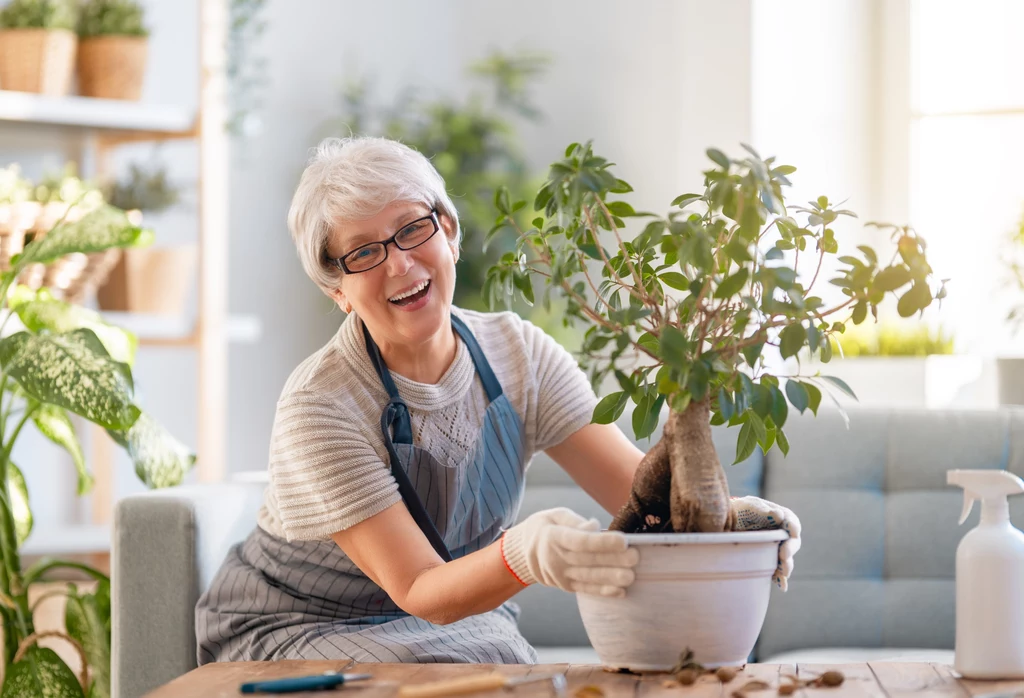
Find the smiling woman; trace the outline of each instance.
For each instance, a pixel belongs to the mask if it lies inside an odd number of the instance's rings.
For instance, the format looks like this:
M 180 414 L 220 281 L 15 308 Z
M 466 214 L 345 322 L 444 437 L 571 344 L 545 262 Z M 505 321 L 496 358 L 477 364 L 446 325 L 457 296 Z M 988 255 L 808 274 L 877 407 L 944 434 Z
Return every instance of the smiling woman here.
M 631 583 L 638 556 L 619 532 L 600 532 L 598 524 L 564 508 L 542 511 L 516 523 L 531 455 L 544 449 L 611 514 L 626 502 L 635 470 L 643 455 L 614 425 L 589 424 L 597 399 L 574 358 L 541 330 L 512 313 L 480 313 L 452 307 L 460 238 L 459 220 L 440 176 L 425 157 L 397 142 L 375 137 L 323 141 L 309 162 L 293 198 L 288 225 L 307 275 L 348 314 L 333 340 L 294 369 L 278 401 L 270 452 L 270 483 L 255 531 L 230 553 L 196 610 L 199 662 L 293 658 L 352 658 L 358 661 L 532 663 L 537 655 L 517 629 L 518 608 L 508 600 L 525 585 L 539 583 L 571 591 L 620 597 Z

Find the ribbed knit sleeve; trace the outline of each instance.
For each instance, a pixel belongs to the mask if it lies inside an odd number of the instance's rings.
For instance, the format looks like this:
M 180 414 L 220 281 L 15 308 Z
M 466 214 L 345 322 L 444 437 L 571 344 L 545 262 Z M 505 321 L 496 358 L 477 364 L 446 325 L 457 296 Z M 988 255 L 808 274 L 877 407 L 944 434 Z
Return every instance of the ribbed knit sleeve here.
M 576 431 L 590 423 L 598 400 L 584 371 L 580 368 L 576 359 L 549 335 L 528 321 L 522 320 L 522 328 L 536 383 L 536 407 L 533 448 L 538 452 L 559 444 Z
M 358 422 L 329 401 L 306 392 L 296 392 L 279 401 L 271 442 L 270 463 L 270 484 L 278 518 L 284 537 L 290 541 L 323 539 L 338 531 L 346 529 L 400 501 L 396 483 L 387 465 L 356 426 Z

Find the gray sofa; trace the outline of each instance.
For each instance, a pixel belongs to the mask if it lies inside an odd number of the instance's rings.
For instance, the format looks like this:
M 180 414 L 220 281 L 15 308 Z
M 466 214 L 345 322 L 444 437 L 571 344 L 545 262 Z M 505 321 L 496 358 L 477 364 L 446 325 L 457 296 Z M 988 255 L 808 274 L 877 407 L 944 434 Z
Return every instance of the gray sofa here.
M 851 411 L 849 430 L 838 413 L 823 411 L 817 419 L 792 415 L 786 429 L 792 449 L 788 459 L 775 451 L 726 468 L 733 494 L 758 494 L 796 510 L 804 524 L 804 541 L 787 594 L 775 589 L 754 655 L 757 661 L 855 661 L 895 659 L 951 662 L 954 637 L 954 552 L 963 533 L 978 522 L 977 510 L 963 527 L 956 526 L 962 501 L 960 490 L 946 486 L 945 471 L 952 468 L 1005 468 L 1024 476 L 1024 411 Z M 115 698 L 133 698 L 195 667 L 194 606 L 230 546 L 252 530 L 264 487 L 258 476 L 225 484 L 191 486 L 125 498 L 117 505 L 113 552 L 113 677 Z M 535 585 L 515 598 L 522 607 L 521 628 L 545 661 L 595 661 L 572 596 Z M 540 509 L 564 505 L 607 522 L 609 517 L 542 453 L 531 465 L 521 517 Z M 715 441 L 724 465 L 733 461 L 736 430 L 715 429 Z M 1024 497 L 1011 501 L 1011 517 L 1017 524 L 1024 522 Z

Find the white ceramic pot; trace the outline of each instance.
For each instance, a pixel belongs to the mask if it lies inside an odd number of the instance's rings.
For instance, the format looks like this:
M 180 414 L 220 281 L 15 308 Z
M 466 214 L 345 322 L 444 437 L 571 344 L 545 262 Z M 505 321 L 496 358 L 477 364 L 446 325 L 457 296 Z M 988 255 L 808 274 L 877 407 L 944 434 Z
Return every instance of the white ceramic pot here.
M 667 671 L 674 666 L 685 649 L 694 650 L 694 659 L 709 668 L 744 665 L 756 642 L 766 614 L 780 542 L 789 536 L 784 530 L 773 530 L 743 532 L 627 535 L 630 545 L 641 551 L 635 579 L 623 599 L 576 594 L 586 632 L 604 666 L 635 671 Z

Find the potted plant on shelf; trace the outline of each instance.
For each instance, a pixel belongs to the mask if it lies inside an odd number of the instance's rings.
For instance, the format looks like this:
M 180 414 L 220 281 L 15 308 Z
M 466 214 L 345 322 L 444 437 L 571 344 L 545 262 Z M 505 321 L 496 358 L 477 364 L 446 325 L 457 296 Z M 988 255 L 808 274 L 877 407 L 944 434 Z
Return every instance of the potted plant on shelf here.
M 78 55 L 79 94 L 90 97 L 139 101 L 144 81 L 148 49 L 148 31 L 144 24 L 144 15 L 142 6 L 133 0 L 88 0 L 82 7 L 78 29 L 80 40 Z
M 198 245 L 193 243 L 126 249 L 96 294 L 101 310 L 159 314 L 177 316 L 183 313 L 198 259 Z M 181 193 L 178 186 L 168 178 L 166 166 L 155 164 L 149 166 L 133 163 L 127 176 L 106 188 L 107 202 L 121 209 L 147 215 L 164 211 L 179 202 Z
M 13 0 L 0 11 L 0 89 L 38 93 L 55 96 L 64 96 L 69 92 L 75 59 L 77 37 L 74 30 L 77 18 L 76 5 L 70 0 Z
M 836 300 L 818 290 L 824 259 L 840 251 L 834 222 L 852 214 L 822 197 L 789 213 L 782 192 L 795 168 L 778 164 L 747 147 L 748 156 L 735 160 L 714 149 L 707 151 L 715 166 L 704 172 L 704 191 L 679 196 L 666 217 L 636 212 L 628 202 L 611 198 L 633 191 L 588 144 L 571 144 L 532 203 L 538 215 L 527 230 L 518 230 L 517 248 L 489 270 L 485 292 L 492 305 L 515 292 L 534 303 L 533 276 L 542 278 L 544 303 L 555 293 L 568 299 L 567 322 L 587 325 L 581 360 L 596 386 L 613 374 L 622 389 L 604 397 L 595 408 L 594 422 L 611 423 L 633 402 L 632 424 L 638 440 L 653 434 L 664 406 L 669 409 L 662 437 L 641 460 L 627 505 L 616 516 L 610 528 L 625 532 L 641 553 L 636 582 L 622 600 L 577 595 L 589 638 L 606 666 L 644 670 L 670 669 L 687 646 L 704 666 L 741 665 L 752 650 L 766 612 L 778 543 L 788 535 L 782 531 L 734 532 L 726 477 L 712 443 L 711 424 L 739 426 L 736 463 L 746 459 L 756 448 L 790 450 L 784 430 L 789 408 L 817 411 L 824 388 L 852 392 L 842 380 L 826 376 L 774 375 L 765 369 L 765 348 L 777 347 L 786 359 L 806 347 L 826 364 L 832 356 L 830 338 L 873 314 L 886 295 L 898 295 L 901 314 L 918 312 L 945 295 L 944 287 L 934 288 L 923 240 L 909 227 L 890 228 L 898 251 L 886 265 L 870 247 L 859 246 L 859 256 L 839 256 L 840 270 L 828 282 L 842 294 Z M 500 215 L 492 235 L 514 222 L 513 215 L 528 205 L 499 190 L 495 198 Z M 625 235 L 626 219 L 651 218 L 639 233 Z
M 32 263 L 47 263 L 71 253 L 88 253 L 149 243 L 153 234 L 131 224 L 124 212 L 105 205 L 75 222 L 61 222 L 44 236 L 29 243 L 0 277 L 2 316 L 0 347 L 0 516 L 0 621 L 3 627 L 4 679 L 3 698 L 25 698 L 46 695 L 101 697 L 110 695 L 110 580 L 98 570 L 76 563 L 45 559 L 23 570 L 18 551 L 32 529 L 30 501 L 24 478 L 10 457 L 22 429 L 30 422 L 49 439 L 69 452 L 77 468 L 79 494 L 87 492 L 92 482 L 69 415 L 73 412 L 104 428 L 132 459 L 139 477 L 150 488 L 179 484 L 196 457 L 134 403 L 131 366 L 136 342 L 131 334 L 105 323 L 97 313 L 54 298 L 46 289 L 35 291 L 15 284 L 20 271 Z M 36 632 L 28 592 L 53 570 L 71 567 L 97 581 L 95 590 L 86 594 L 72 586 L 67 588 L 66 631 Z M 54 650 L 40 647 L 37 641 L 50 636 L 58 636 L 82 657 L 82 673 L 77 678 Z M 11 333 L 16 318 L 24 329 Z
M 876 323 L 871 322 L 849 327 L 842 336 L 831 338 L 834 359 L 829 366 L 830 373 L 857 387 L 857 401 L 862 405 L 892 407 L 949 407 L 957 402 L 961 404 L 981 386 L 974 385 L 982 366 L 977 357 L 955 355 L 953 337 L 940 325 L 933 326 L 922 322 L 901 323 L 884 319 Z M 813 371 L 822 368 L 820 361 L 811 358 L 805 367 Z M 841 403 L 849 403 L 854 398 L 841 394 L 836 396 Z M 797 370 L 796 360 L 791 360 L 787 368 Z M 801 360 L 809 359 L 806 352 L 801 352 Z

